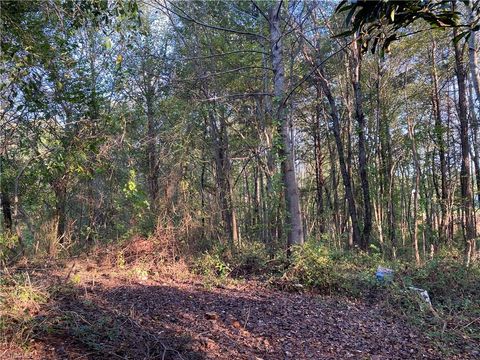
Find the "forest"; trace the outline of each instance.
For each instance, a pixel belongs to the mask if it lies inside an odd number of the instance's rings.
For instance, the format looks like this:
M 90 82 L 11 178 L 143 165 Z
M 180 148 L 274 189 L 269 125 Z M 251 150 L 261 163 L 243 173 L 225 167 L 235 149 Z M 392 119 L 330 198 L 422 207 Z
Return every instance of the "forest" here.
M 356 1 L 312 0 L 1 0 L 0 5 L 0 359 L 480 359 L 480 137 L 479 1 L 410 0 Z

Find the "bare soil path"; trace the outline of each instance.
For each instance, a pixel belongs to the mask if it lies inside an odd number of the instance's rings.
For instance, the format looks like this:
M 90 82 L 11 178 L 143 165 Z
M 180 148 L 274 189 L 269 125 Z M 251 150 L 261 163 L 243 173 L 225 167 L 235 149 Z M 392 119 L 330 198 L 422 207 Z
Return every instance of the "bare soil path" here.
M 40 325 L 31 342 L 30 351 L 27 355 L 12 350 L 0 350 L 0 359 L 222 359 L 271 360 L 290 359 L 440 359 L 423 335 L 401 321 L 386 317 L 377 306 L 343 299 L 277 291 L 254 282 L 247 282 L 219 287 L 206 287 L 199 279 L 175 280 L 168 278 L 157 280 L 133 280 L 95 269 L 86 269 L 68 276 L 77 282 L 62 291 L 38 311 L 35 323 Z M 60 279 L 65 273 L 57 275 Z

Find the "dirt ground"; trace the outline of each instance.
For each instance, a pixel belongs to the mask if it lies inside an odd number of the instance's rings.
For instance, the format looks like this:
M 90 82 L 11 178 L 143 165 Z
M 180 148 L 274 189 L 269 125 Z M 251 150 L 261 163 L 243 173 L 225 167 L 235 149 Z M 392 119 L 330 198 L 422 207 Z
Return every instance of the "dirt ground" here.
M 271 360 L 288 359 L 442 359 L 424 335 L 401 321 L 387 316 L 375 305 L 351 301 L 342 298 L 326 297 L 303 293 L 290 293 L 271 289 L 255 281 L 247 281 L 218 287 L 206 285 L 198 278 L 175 279 L 169 276 L 152 279 L 128 279 L 106 270 L 89 267 L 72 270 L 51 274 L 50 279 L 62 279 L 67 276 L 75 284 L 66 287 L 41 308 L 35 316 L 37 330 L 33 332 L 27 351 L 13 348 L 0 348 L 0 359 L 226 359 Z

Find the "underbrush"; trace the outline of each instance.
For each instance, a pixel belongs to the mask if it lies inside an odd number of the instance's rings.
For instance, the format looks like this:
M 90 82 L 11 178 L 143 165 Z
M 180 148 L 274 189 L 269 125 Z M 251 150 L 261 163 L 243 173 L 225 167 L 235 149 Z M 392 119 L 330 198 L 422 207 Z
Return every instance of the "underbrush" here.
M 258 280 L 267 281 L 273 276 L 278 277 L 283 273 L 287 264 L 285 256 L 280 252 L 273 257 L 270 257 L 264 244 L 258 243 L 245 244 L 233 251 L 229 248 L 224 246 L 218 246 L 208 251 L 203 252 L 201 255 L 194 257 L 190 267 L 194 274 L 200 275 L 207 286 L 224 285 L 229 282 L 240 281 L 253 278 Z
M 385 310 L 395 315 L 401 316 L 422 329 L 446 354 L 461 352 L 473 354 L 474 358 L 480 358 L 480 295 L 480 267 L 478 263 L 467 268 L 457 258 L 449 254 L 434 258 L 419 268 L 413 267 L 406 267 L 398 274 L 396 282 L 384 291 L 382 304 Z M 411 285 L 428 291 L 431 301 L 431 307 L 419 296 L 418 292 L 411 290 Z
M 92 249 L 88 252 L 71 258 L 63 257 L 55 259 L 41 258 L 30 259 L 25 257 L 13 264 L 0 270 L 0 349 L 20 349 L 28 353 L 31 343 L 39 337 L 61 333 L 61 329 L 68 329 L 69 335 L 79 339 L 80 343 L 93 349 L 98 333 L 103 335 L 104 324 L 101 316 L 90 321 L 79 321 L 74 313 L 55 307 L 60 298 L 76 298 L 78 293 L 85 294 L 87 287 L 93 287 L 101 274 L 128 282 L 135 282 L 170 278 L 174 281 L 190 277 L 189 268 L 184 260 L 176 257 L 172 250 L 159 240 L 142 238 L 137 236 L 127 241 L 97 249 Z
M 290 284 L 299 284 L 311 290 L 329 295 L 340 294 L 355 297 L 366 296 L 376 286 L 375 277 L 375 270 L 378 265 L 387 265 L 381 259 L 379 255 L 370 255 L 363 253 L 343 253 L 329 250 L 325 247 L 317 243 L 311 242 L 302 247 L 294 249 L 291 264 L 282 275 L 280 279 L 279 284 L 284 286 Z
M 26 345 L 29 341 L 35 328 L 35 317 L 40 310 L 41 306 L 49 300 L 51 293 L 49 288 L 40 284 L 32 282 L 28 273 L 26 272 L 11 274 L 3 272 L 0 278 L 0 339 L 3 344 L 9 344 L 13 343 L 22 347 Z
M 429 336 L 446 355 L 453 353 L 468 354 L 480 357 L 479 347 L 480 337 L 480 264 L 476 263 L 468 268 L 461 261 L 461 254 L 455 251 L 443 252 L 419 267 L 408 261 L 385 261 L 375 247 L 369 252 L 346 252 L 332 251 L 320 243 L 308 242 L 304 246 L 293 249 L 290 262 L 280 253 L 271 260 L 265 248 L 258 244 L 254 244 L 233 254 L 222 247 L 203 254 L 194 261 L 193 270 L 204 277 L 207 284 L 213 285 L 224 284 L 232 279 L 254 276 L 266 281 L 270 286 L 289 291 L 311 291 L 325 295 L 345 296 L 364 300 L 378 307 L 379 311 L 412 323 Z M 375 278 L 378 266 L 394 269 L 394 277 L 391 282 L 381 283 Z M 411 288 L 427 290 L 431 301 L 431 305 L 422 298 L 419 291 Z
M 462 255 L 455 251 L 443 252 L 418 267 L 407 261 L 384 261 L 379 253 L 341 253 L 329 250 L 320 244 L 309 243 L 294 251 L 291 266 L 278 278 L 273 281 L 284 287 L 298 290 L 302 286 L 314 291 L 324 294 L 346 296 L 359 298 L 370 302 L 389 315 L 401 318 L 415 325 L 430 337 L 446 355 L 453 353 L 471 354 L 480 357 L 480 280 L 480 266 L 478 262 L 467 268 L 462 262 Z M 394 278 L 392 282 L 380 283 L 375 275 L 378 265 L 394 269 Z M 422 297 L 418 289 L 426 290 L 431 300 L 431 305 Z
M 332 251 L 320 243 L 310 242 L 293 250 L 289 261 L 281 250 L 273 257 L 261 243 L 246 244 L 234 251 L 230 248 L 219 246 L 188 260 L 166 251 L 162 243 L 143 238 L 135 238 L 130 241 L 78 259 L 81 267 L 64 265 L 68 275 L 59 282 L 42 283 L 31 279 L 27 271 L 3 272 L 0 277 L 0 337 L 3 343 L 13 343 L 26 348 L 37 331 L 58 331 L 66 322 L 78 325 L 79 321 L 74 317 L 60 318 L 58 326 L 42 324 L 41 309 L 54 302 L 57 297 L 68 295 L 70 289 L 81 289 L 84 283 L 94 284 L 98 268 L 114 277 L 119 277 L 130 282 L 171 279 L 177 281 L 198 275 L 206 287 L 222 286 L 249 278 L 260 280 L 269 286 L 288 291 L 309 291 L 324 295 L 345 296 L 369 302 L 382 313 L 411 322 L 430 337 L 447 356 L 452 353 L 467 354 L 480 358 L 478 346 L 480 342 L 480 264 L 476 263 L 467 268 L 462 264 L 461 254 L 452 251 L 441 253 L 418 268 L 409 261 L 385 261 L 375 247 L 370 253 Z M 394 279 L 389 282 L 378 282 L 375 275 L 378 266 L 394 269 Z M 90 340 L 81 334 L 93 332 L 91 328 L 79 327 L 79 337 L 96 344 L 96 339 Z M 411 287 L 427 290 L 431 300 L 431 305 L 420 296 L 420 292 Z M 101 318 L 87 322 L 100 328 L 104 325 Z

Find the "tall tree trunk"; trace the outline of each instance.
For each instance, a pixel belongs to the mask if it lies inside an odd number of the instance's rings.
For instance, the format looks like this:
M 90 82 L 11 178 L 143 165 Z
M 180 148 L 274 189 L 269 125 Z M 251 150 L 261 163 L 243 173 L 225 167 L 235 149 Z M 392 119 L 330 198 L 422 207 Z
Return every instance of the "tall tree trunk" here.
M 217 184 L 222 216 L 223 221 L 229 238 L 229 242 L 232 247 L 238 240 L 238 235 L 236 221 L 236 216 L 232 206 L 230 172 L 230 159 L 228 155 L 228 141 L 226 125 L 224 116 L 221 114 L 218 121 L 214 113 L 214 109 L 209 109 L 210 127 L 212 132 L 213 150 L 215 161 L 216 180 Z
M 383 195 L 386 211 L 388 233 L 388 237 L 391 247 L 392 254 L 395 259 L 397 246 L 395 219 L 394 184 L 394 178 L 395 164 L 392 158 L 392 149 L 391 138 L 390 121 L 388 117 L 384 115 L 382 104 L 382 89 L 381 80 L 383 75 L 381 59 L 377 59 L 377 77 L 376 81 L 377 101 L 377 108 L 376 112 L 377 122 L 377 126 L 379 130 L 379 138 L 381 165 L 381 172 Z
M 478 201 L 480 202 L 480 166 L 479 151 L 480 153 L 479 144 L 479 121 L 475 113 L 475 104 L 477 104 L 477 111 L 480 111 L 480 77 L 478 71 L 478 60 L 476 44 L 476 32 L 471 31 L 469 39 L 469 63 L 471 79 L 471 85 L 475 91 L 476 99 L 472 99 L 472 131 L 474 160 L 476 171 L 477 193 Z
M 473 157 L 474 171 L 475 177 L 472 177 L 472 190 L 476 187 L 477 197 L 477 201 L 480 201 L 480 159 L 479 148 L 476 146 L 478 142 L 478 120 L 476 112 L 472 82 L 469 82 L 469 95 L 470 121 L 472 133 L 471 135 L 472 143 L 472 147 L 471 151 L 473 151 Z M 476 224 L 476 214 L 474 208 L 473 212 L 474 224 Z M 472 193 L 472 196 L 475 200 L 475 197 Z M 473 245 L 475 249 L 475 242 Z
M 445 142 L 447 173 L 448 179 L 452 179 L 452 159 L 457 159 L 456 150 L 456 146 L 452 145 L 457 141 L 453 138 L 452 123 L 452 106 L 451 101 L 447 101 L 446 122 L 445 130 L 446 130 Z M 446 226 L 447 230 L 447 245 L 451 245 L 453 241 L 455 224 L 454 223 L 454 211 L 453 207 L 454 201 L 454 196 L 455 192 L 453 187 L 449 185 L 447 195 L 448 193 L 447 204 L 447 222 Z M 453 86 L 453 81 L 449 81 L 447 84 L 448 93 L 450 94 L 450 87 Z M 451 149 L 451 152 L 448 150 Z
M 433 113 L 435 121 L 435 136 L 438 149 L 440 165 L 441 188 L 440 199 L 441 216 L 440 225 L 440 232 L 439 236 L 443 243 L 446 241 L 445 237 L 447 233 L 446 229 L 447 225 L 447 204 L 448 200 L 447 177 L 447 168 L 445 152 L 446 148 L 443 134 L 444 132 L 444 128 L 442 122 L 440 101 L 438 79 L 436 65 L 436 42 L 434 38 L 432 38 L 432 50 L 431 54 L 432 70 L 432 80 L 433 86 L 432 97 Z
M 288 248 L 296 244 L 302 244 L 304 240 L 302 219 L 300 207 L 300 199 L 295 172 L 293 152 L 291 146 L 288 122 L 286 114 L 283 53 L 282 46 L 282 32 L 280 24 L 280 16 L 282 5 L 282 1 L 276 1 L 269 9 L 270 35 L 270 39 L 272 63 L 274 75 L 274 90 L 276 110 L 276 115 L 278 123 L 278 130 L 282 139 L 281 156 L 283 181 L 285 193 L 286 211 L 287 243 Z
M 480 77 L 478 71 L 478 60 L 476 42 L 476 32 L 471 31 L 469 41 L 469 56 L 470 64 L 471 82 L 475 91 L 477 108 L 480 111 Z M 475 112 L 475 107 L 474 105 L 475 101 L 472 101 L 473 110 L 472 113 L 472 128 L 473 148 L 475 169 L 477 193 L 477 200 L 480 204 L 480 159 L 479 126 L 479 120 Z M 475 240 L 472 240 L 472 256 L 475 256 L 476 246 Z M 475 228 L 477 221 L 475 216 L 475 218 Z M 473 10 L 472 12 L 472 18 L 474 17 Z
M 360 49 L 357 41 L 353 41 L 352 46 L 352 55 L 351 59 L 352 73 L 352 82 L 354 94 L 355 110 L 355 116 L 358 127 L 358 146 L 359 172 L 363 196 L 364 213 L 363 230 L 360 242 L 360 246 L 363 250 L 367 250 L 371 234 L 372 224 L 372 208 L 368 178 L 366 148 L 366 139 L 365 135 L 366 127 L 365 118 L 363 110 L 363 103 L 360 81 L 361 59 Z
M 341 226 L 341 215 L 339 207 L 338 184 L 339 182 L 337 174 L 337 165 L 334 154 L 334 150 L 329 137 L 327 137 L 327 145 L 329 153 L 330 166 L 331 172 L 330 176 L 331 178 L 331 188 L 333 193 L 332 196 L 333 198 L 331 202 L 332 206 L 331 207 L 333 219 L 334 219 L 335 239 L 340 238 L 341 234 L 340 230 Z M 327 190 L 327 187 L 324 189 Z M 328 198 L 328 192 L 327 195 Z
M 276 231 L 276 223 L 274 217 L 275 199 L 272 178 L 276 171 L 275 156 L 273 146 L 273 126 L 266 120 L 271 120 L 272 112 L 272 102 L 269 96 L 256 97 L 257 118 L 258 116 L 261 133 L 260 136 L 260 144 L 264 144 L 266 148 L 265 161 L 267 165 L 263 172 L 265 176 L 266 189 L 261 188 L 262 199 L 263 219 L 264 226 L 263 233 L 264 242 L 267 244 L 267 251 L 272 259 L 274 255 L 274 242 Z M 263 73 L 262 90 L 265 94 L 269 92 L 269 85 L 268 58 L 265 54 L 268 50 L 263 48 L 265 52 L 262 56 L 262 65 L 264 69 Z
M 411 119 L 408 119 L 408 131 L 411 143 L 415 170 L 415 176 L 413 194 L 413 209 L 412 215 L 413 221 L 412 240 L 414 251 L 415 260 L 417 265 L 420 265 L 420 257 L 418 239 L 418 210 L 419 194 L 421 174 L 421 169 L 417 151 L 415 136 L 414 131 L 414 125 Z
M 315 108 L 314 127 L 313 125 L 314 145 L 315 169 L 316 191 L 316 201 L 317 207 L 316 222 L 318 226 L 318 230 L 320 234 L 323 234 L 325 230 L 324 219 L 324 207 L 323 192 L 324 185 L 323 164 L 323 160 L 321 144 L 321 135 L 320 131 L 321 125 L 320 123 L 321 119 L 321 112 L 319 100 L 320 98 L 320 89 L 317 88 L 317 100 Z
M 155 115 L 153 97 L 154 99 L 154 92 L 149 83 L 145 93 L 146 112 L 147 118 L 146 150 L 147 164 L 148 168 L 147 181 L 150 208 L 153 214 L 157 214 L 159 191 L 159 183 L 158 164 L 156 146 Z
M 52 184 L 55 196 L 56 201 L 55 210 L 54 216 L 56 224 L 56 237 L 57 241 L 61 244 L 65 241 L 66 231 L 66 215 L 67 193 L 67 185 L 66 174 L 64 176 L 55 180 Z M 49 254 L 52 256 L 56 255 L 57 250 L 55 242 L 51 242 L 49 246 Z
M 315 79 L 318 86 L 326 97 L 328 101 L 330 109 L 330 116 L 332 120 L 332 130 L 336 145 L 342 179 L 345 191 L 345 197 L 348 208 L 348 212 L 351 222 L 351 231 L 352 235 L 348 245 L 353 246 L 361 246 L 361 238 L 353 189 L 353 182 L 349 170 L 348 162 L 345 156 L 344 147 L 341 134 L 340 117 L 338 109 L 328 81 L 325 75 L 320 56 L 317 55 L 314 60 L 304 49 L 303 53 L 306 58 L 314 69 Z
M 460 125 L 461 154 L 462 158 L 461 171 L 461 202 L 464 213 L 463 222 L 465 230 L 465 252 L 467 265 L 469 264 L 474 249 L 475 229 L 473 218 L 472 207 L 473 202 L 470 181 L 470 156 L 469 129 L 467 109 L 468 109 L 467 100 L 466 72 L 463 54 L 463 47 L 461 41 L 454 43 L 455 59 L 455 68 L 458 86 L 458 113 Z M 454 36 L 457 36 L 457 29 L 454 29 Z
M 351 178 L 346 163 L 343 144 L 341 136 L 339 115 L 335 100 L 331 92 L 330 87 L 325 77 L 322 66 L 318 66 L 318 69 L 316 78 L 330 105 L 330 115 L 332 119 L 332 128 L 339 158 L 340 170 L 345 190 L 345 196 L 347 201 L 348 209 L 352 227 L 352 241 L 354 245 L 360 246 L 361 237 L 358 222 L 356 207 Z

